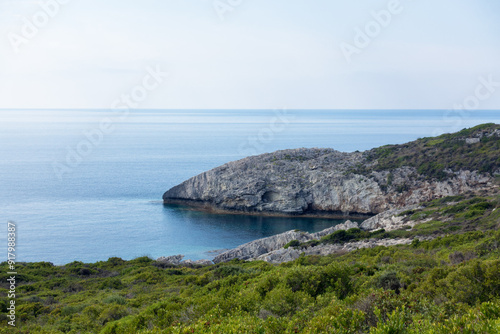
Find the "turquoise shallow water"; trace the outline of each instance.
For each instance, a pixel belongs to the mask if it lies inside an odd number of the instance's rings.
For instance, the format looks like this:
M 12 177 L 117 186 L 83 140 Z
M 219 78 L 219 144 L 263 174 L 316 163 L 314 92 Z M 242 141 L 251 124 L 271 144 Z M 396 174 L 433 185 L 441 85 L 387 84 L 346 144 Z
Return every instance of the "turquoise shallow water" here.
M 211 258 L 210 250 L 230 248 L 251 240 L 296 228 L 314 232 L 341 222 L 321 219 L 281 218 L 210 214 L 161 205 L 161 197 L 164 191 L 190 177 L 224 163 L 252 154 L 297 147 L 330 147 L 343 151 L 363 150 L 386 144 L 402 143 L 422 137 L 448 132 L 486 122 L 500 123 L 500 113 L 496 111 L 475 111 L 461 118 L 452 116 L 444 111 L 184 111 L 137 110 L 125 115 L 96 110 L 0 110 L 0 216 L 7 231 L 7 220 L 15 221 L 18 226 L 17 256 L 19 261 L 49 261 L 60 264 L 78 260 L 86 262 L 105 260 L 112 255 L 127 259 L 145 255 L 156 257 L 183 253 L 190 259 Z

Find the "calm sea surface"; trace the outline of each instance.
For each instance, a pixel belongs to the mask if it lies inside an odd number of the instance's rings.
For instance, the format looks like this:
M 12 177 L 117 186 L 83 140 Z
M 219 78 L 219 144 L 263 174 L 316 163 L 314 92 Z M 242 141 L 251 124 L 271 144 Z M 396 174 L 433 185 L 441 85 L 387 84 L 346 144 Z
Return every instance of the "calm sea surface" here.
M 153 257 L 182 254 L 191 259 L 212 258 L 210 250 L 228 248 L 256 239 L 292 229 L 300 229 L 313 232 L 338 224 L 340 220 L 272 218 L 232 215 L 215 215 L 161 205 L 161 197 L 166 190 L 188 178 L 229 161 L 240 159 L 248 155 L 298 147 L 329 147 L 343 151 L 364 150 L 383 145 L 401 143 L 487 122 L 500 123 L 500 111 L 473 111 L 461 116 L 449 111 L 251 111 L 182 111 L 136 110 L 129 113 L 121 112 L 69 110 L 0 110 L 0 219 L 6 247 L 7 221 L 16 221 L 18 228 L 16 253 L 18 261 L 49 261 L 59 265 L 73 261 L 93 262 L 114 256 L 129 259 L 145 255 Z

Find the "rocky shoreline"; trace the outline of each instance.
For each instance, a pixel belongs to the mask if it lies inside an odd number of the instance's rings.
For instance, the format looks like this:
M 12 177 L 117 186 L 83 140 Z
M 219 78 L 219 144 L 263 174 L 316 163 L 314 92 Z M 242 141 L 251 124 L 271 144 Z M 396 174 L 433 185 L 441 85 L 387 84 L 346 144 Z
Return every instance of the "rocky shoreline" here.
M 280 216 L 304 216 L 334 218 L 370 217 L 360 224 L 349 221 L 317 233 L 290 231 L 250 242 L 215 256 L 213 263 L 227 262 L 233 259 L 256 260 L 278 263 L 294 260 L 301 255 L 324 255 L 367 247 L 386 246 L 411 243 L 412 239 L 372 239 L 336 244 L 318 244 L 299 248 L 283 247 L 292 240 L 303 243 L 315 240 L 338 231 L 358 228 L 364 231 L 410 229 L 423 221 L 403 219 L 401 212 L 419 209 L 420 204 L 441 198 L 469 193 L 486 194 L 497 190 L 500 173 L 498 143 L 500 139 L 500 125 L 484 124 L 474 128 L 433 138 L 425 138 L 402 145 L 390 145 L 363 152 L 344 153 L 332 149 L 306 148 L 285 150 L 249 157 L 228 163 L 193 177 L 165 192 L 162 198 L 165 204 L 179 204 L 216 213 L 223 213 Z M 184 263 L 173 259 L 178 264 Z
M 373 214 L 365 213 L 366 214 L 352 213 L 346 213 L 338 211 L 337 212 L 317 211 L 308 211 L 301 214 L 300 215 L 296 214 L 280 212 L 269 212 L 265 211 L 261 212 L 248 211 L 243 211 L 232 209 L 222 209 L 205 202 L 188 200 L 168 199 L 163 201 L 163 204 L 168 205 L 173 205 L 191 210 L 215 214 L 241 215 L 248 216 L 275 217 L 293 218 L 298 216 L 306 218 L 331 219 L 352 219 L 356 220 L 369 218 L 374 216 Z
M 321 244 L 313 246 L 297 248 L 289 247 L 284 249 L 284 246 L 294 240 L 301 242 L 316 241 L 337 231 L 358 228 L 368 231 L 373 231 L 381 229 L 388 231 L 397 230 L 404 226 L 411 227 L 417 224 L 418 222 L 407 221 L 403 223 L 403 216 L 399 216 L 403 212 L 409 210 L 417 209 L 419 206 L 411 206 L 403 208 L 392 210 L 382 213 L 366 220 L 360 224 L 349 220 L 344 223 L 337 225 L 315 233 L 308 233 L 303 231 L 293 230 L 268 237 L 259 239 L 246 243 L 235 248 L 220 252 L 211 260 L 206 259 L 195 261 L 188 260 L 182 261 L 184 255 L 179 255 L 159 258 L 155 261 L 168 265 L 194 266 L 199 265 L 207 265 L 230 261 L 236 259 L 250 261 L 260 260 L 275 264 L 292 261 L 298 258 L 302 255 L 327 255 L 355 250 L 362 248 L 370 248 L 380 246 L 391 246 L 411 243 L 413 239 L 406 238 L 392 239 L 370 239 L 339 244 Z M 419 237 L 419 240 L 429 240 L 433 237 Z

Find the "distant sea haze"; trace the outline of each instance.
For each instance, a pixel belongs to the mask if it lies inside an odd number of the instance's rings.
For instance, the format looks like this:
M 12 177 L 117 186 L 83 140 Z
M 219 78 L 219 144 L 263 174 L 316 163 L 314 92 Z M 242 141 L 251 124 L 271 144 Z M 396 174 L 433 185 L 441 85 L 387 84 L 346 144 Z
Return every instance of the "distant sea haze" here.
M 328 147 L 343 151 L 360 151 L 388 144 L 396 144 L 489 122 L 500 123 L 500 111 L 473 111 L 464 116 L 441 110 L 428 111 L 412 110 L 288 110 L 281 108 L 274 110 L 134 110 L 124 118 L 105 110 L 0 110 L 0 212 L 6 227 L 8 221 L 17 222 L 17 261 L 47 261 L 62 265 L 73 261 L 94 262 L 114 256 L 129 259 L 146 255 L 154 258 L 182 253 L 189 259 L 213 258 L 211 250 L 230 248 L 255 239 L 294 229 L 315 232 L 342 222 L 338 220 L 299 218 L 285 218 L 210 214 L 161 204 L 161 196 L 169 188 L 199 173 L 248 155 L 301 147 Z

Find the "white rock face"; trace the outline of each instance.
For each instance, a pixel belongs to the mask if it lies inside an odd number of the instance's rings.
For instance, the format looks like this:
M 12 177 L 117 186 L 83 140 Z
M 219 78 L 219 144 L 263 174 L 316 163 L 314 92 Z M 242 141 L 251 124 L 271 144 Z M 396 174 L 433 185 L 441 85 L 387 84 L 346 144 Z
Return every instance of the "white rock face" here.
M 291 249 L 292 248 L 285 249 L 281 249 L 258 256 L 255 260 L 260 260 L 275 264 L 292 261 L 298 258 L 303 253 L 306 255 L 322 255 L 322 256 L 336 253 L 352 251 L 356 249 L 365 248 L 372 248 L 378 246 L 391 246 L 411 243 L 412 239 L 383 239 L 379 240 L 366 240 L 342 244 L 325 244 L 307 248 L 303 250 Z
M 400 209 L 396 209 L 388 210 L 364 221 L 359 227 L 365 230 L 370 230 L 385 229 L 386 231 L 390 231 L 400 229 L 404 225 L 409 225 L 413 227 L 411 223 L 403 223 L 404 217 L 398 215 L 407 210 L 417 209 L 420 206 L 416 205 L 412 205 Z
M 155 261 L 160 262 L 166 264 L 177 265 L 181 262 L 184 257 L 184 255 L 172 255 L 174 256 L 160 257 Z
M 467 144 L 473 144 L 478 143 L 480 142 L 480 138 L 466 138 L 466 140 L 465 140 Z
M 180 261 L 180 265 L 199 265 L 204 266 L 213 264 L 213 262 L 211 260 L 205 259 L 194 261 L 189 259 L 181 262 Z
M 292 261 L 298 258 L 303 252 L 296 249 L 290 248 L 286 249 L 282 248 L 262 255 L 252 260 L 260 260 L 275 264 Z
M 292 240 L 298 240 L 302 242 L 310 240 L 310 235 L 306 232 L 301 232 L 289 231 L 277 235 L 252 241 L 236 248 L 225 252 L 215 257 L 213 263 L 226 262 L 236 258 L 243 260 L 247 260 L 255 258 L 262 254 L 264 254 L 281 248 Z
M 183 265 L 209 265 L 214 263 L 210 260 L 205 259 L 199 260 L 194 261 L 189 259 L 184 261 L 181 260 L 186 256 L 182 255 L 174 255 L 172 256 L 163 257 L 159 257 L 156 261 L 163 264 L 176 265 L 174 266 Z

